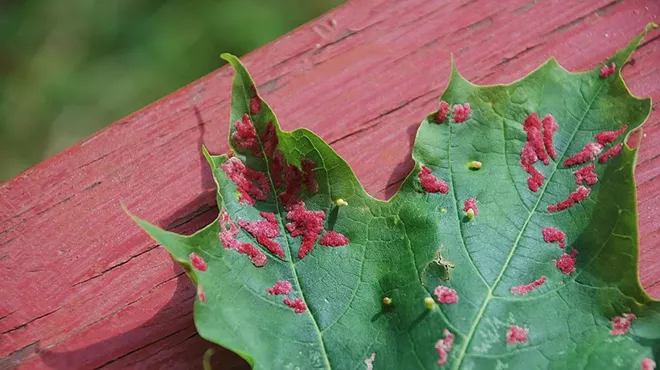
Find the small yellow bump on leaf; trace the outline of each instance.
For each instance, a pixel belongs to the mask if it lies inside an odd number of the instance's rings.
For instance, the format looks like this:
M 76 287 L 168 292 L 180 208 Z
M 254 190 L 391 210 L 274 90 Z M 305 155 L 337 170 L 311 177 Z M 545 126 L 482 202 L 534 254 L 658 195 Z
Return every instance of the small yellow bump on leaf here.
M 384 297 L 383 300 L 383 304 L 386 305 L 390 305 L 392 303 L 392 299 L 389 297 Z
M 443 214 L 446 214 L 447 213 L 447 209 L 445 208 L 443 208 L 439 211 Z
M 478 161 L 472 161 L 468 164 L 468 168 L 472 170 L 478 170 L 482 168 L 482 162 Z
M 348 206 L 348 203 L 344 200 L 340 198 L 334 201 L 334 203 L 339 207 L 343 207 Z
M 424 300 L 424 304 L 427 309 L 432 310 L 433 310 L 435 306 L 435 302 L 434 302 L 433 298 L 429 297 L 426 297 Z
M 471 208 L 465 213 L 468 220 L 473 220 L 475 215 L 474 212 L 475 211 Z

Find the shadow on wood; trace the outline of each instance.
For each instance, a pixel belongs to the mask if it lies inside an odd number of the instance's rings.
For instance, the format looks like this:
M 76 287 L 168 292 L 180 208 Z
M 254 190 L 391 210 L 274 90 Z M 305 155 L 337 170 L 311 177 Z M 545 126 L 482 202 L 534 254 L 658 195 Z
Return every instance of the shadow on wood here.
M 414 166 L 414 163 L 411 156 L 414 142 L 417 131 L 421 123 L 413 123 L 406 128 L 406 132 L 408 139 L 408 150 L 406 154 L 398 164 L 394 168 L 388 180 L 386 189 L 384 190 L 385 199 L 389 199 L 396 194 L 405 178 L 412 170 Z
M 151 319 L 139 327 L 117 336 L 75 350 L 60 352 L 45 350 L 40 355 L 43 362 L 53 369 L 92 368 L 126 368 L 130 367 L 151 368 L 163 368 L 172 362 L 181 364 L 184 360 L 191 365 L 197 363 L 201 369 L 203 352 L 208 348 L 215 348 L 216 352 L 212 358 L 212 364 L 214 369 L 249 369 L 248 365 L 238 356 L 227 350 L 205 341 L 198 335 L 194 327 L 192 309 L 196 290 L 182 271 L 176 275 L 177 287 L 170 301 Z M 117 356 L 111 359 L 106 359 L 109 354 Z M 99 364 L 101 355 L 106 362 Z M 39 342 L 35 351 L 39 352 Z

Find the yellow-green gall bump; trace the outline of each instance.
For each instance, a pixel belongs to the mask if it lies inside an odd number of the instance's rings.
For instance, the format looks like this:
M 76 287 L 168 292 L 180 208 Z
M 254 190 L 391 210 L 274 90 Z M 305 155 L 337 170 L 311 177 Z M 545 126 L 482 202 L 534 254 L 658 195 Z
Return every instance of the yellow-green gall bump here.
M 468 164 L 468 168 L 472 170 L 478 170 L 482 168 L 482 163 L 479 161 L 472 161 Z
M 339 207 L 343 207 L 348 206 L 348 203 L 344 200 L 340 198 L 341 199 L 337 199 L 334 203 Z
M 435 306 L 435 302 L 434 302 L 433 298 L 429 297 L 426 297 L 424 300 L 424 304 L 427 309 L 432 310 L 433 310 Z
M 465 213 L 468 220 L 473 220 L 475 216 L 474 210 L 471 208 Z
M 390 305 L 392 303 L 392 299 L 388 297 L 384 297 L 383 300 L 383 304 L 386 305 Z
M 447 209 L 445 208 L 443 208 L 439 211 L 443 214 L 446 214 L 447 213 Z

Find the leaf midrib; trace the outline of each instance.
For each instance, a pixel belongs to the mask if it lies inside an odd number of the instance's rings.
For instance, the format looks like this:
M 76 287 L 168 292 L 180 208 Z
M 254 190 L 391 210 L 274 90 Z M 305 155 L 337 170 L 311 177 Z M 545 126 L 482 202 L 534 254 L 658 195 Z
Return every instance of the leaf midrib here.
M 534 215 L 539 205 L 545 194 L 547 188 L 563 160 L 575 136 L 579 130 L 590 110 L 600 93 L 604 85 L 602 83 L 595 93 L 593 98 L 586 108 L 584 114 L 578 123 L 569 140 L 565 150 L 555 163 L 555 167 L 548 179 L 545 183 L 534 206 L 531 210 L 516 239 L 499 273 L 492 286 L 489 286 L 487 295 L 482 304 L 475 320 L 472 326 L 466 336 L 458 356 L 454 363 L 453 370 L 459 369 L 466 354 L 468 348 L 471 342 L 488 305 L 494 296 L 493 294 L 506 270 L 517 248 L 520 240 L 527 226 Z M 470 254 L 466 247 L 466 253 Z M 503 125 L 507 123 L 503 122 Z
M 307 300 L 302 289 L 295 265 L 293 262 L 294 255 L 287 235 L 285 226 L 282 220 L 282 213 L 279 200 L 270 171 L 270 167 L 269 162 L 265 153 L 264 147 L 261 141 L 261 137 L 257 134 L 257 141 L 264 156 L 264 160 L 266 167 L 266 173 L 270 183 L 274 201 L 278 215 L 278 220 L 280 224 L 281 230 L 284 230 L 284 238 L 286 242 L 290 257 L 287 261 L 292 272 L 295 280 L 294 282 L 307 308 L 306 313 L 310 317 L 315 329 L 322 352 L 325 368 L 332 369 L 320 328 L 314 316 L 311 312 L 311 307 L 307 304 Z M 250 100 L 247 95 L 245 90 L 243 87 L 243 97 L 244 97 L 248 107 Z M 237 73 L 236 76 L 240 78 L 242 86 L 246 86 L 241 75 Z M 262 100 L 262 105 L 267 106 L 267 103 Z M 249 112 L 251 119 L 253 115 Z M 274 119 L 277 123 L 277 120 L 274 116 Z

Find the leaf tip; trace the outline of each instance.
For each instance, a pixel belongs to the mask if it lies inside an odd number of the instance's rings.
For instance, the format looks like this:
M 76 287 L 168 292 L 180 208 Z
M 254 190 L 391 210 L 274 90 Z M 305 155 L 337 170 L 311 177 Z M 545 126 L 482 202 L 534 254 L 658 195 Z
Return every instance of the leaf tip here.
M 452 53 L 451 58 L 451 69 L 447 87 L 440 98 L 449 102 L 468 101 L 470 94 L 477 86 L 464 77 L 460 72 L 457 66 L 456 61 Z M 459 123 L 464 122 L 460 119 L 458 120 L 454 120 L 455 123 Z M 464 109 L 464 105 L 457 104 L 461 106 L 460 110 Z M 468 113 L 465 117 L 469 116 L 469 109 L 464 113 Z M 456 103 L 453 108 L 456 109 Z
M 449 79 L 450 83 L 455 79 L 462 80 L 464 79 L 460 73 L 458 69 L 456 61 L 454 56 L 453 53 L 450 56 L 450 61 L 451 65 L 450 70 L 450 77 Z
M 645 26 L 644 30 L 631 40 L 627 46 L 619 51 L 606 62 L 613 62 L 618 66 L 619 73 L 621 67 L 623 67 L 626 62 L 637 48 L 647 34 L 658 27 L 657 23 L 651 22 Z
M 127 215 L 135 222 L 140 226 L 144 228 L 144 226 L 142 224 L 145 222 L 144 221 L 132 213 L 128 208 L 125 203 L 121 202 L 120 201 L 120 205 L 122 209 L 125 213 Z
M 549 64 L 555 67 L 561 67 L 561 66 L 558 60 L 555 56 L 551 56 L 547 61 L 546 64 Z
M 241 71 L 243 71 L 246 73 L 248 72 L 238 57 L 232 54 L 228 53 L 222 53 L 220 56 L 221 58 L 229 63 L 237 74 Z
M 226 61 L 231 63 L 232 61 L 237 59 L 237 57 L 232 54 L 228 53 L 221 53 L 220 56 L 220 58 Z

